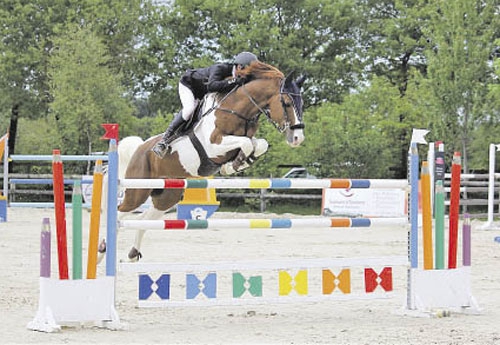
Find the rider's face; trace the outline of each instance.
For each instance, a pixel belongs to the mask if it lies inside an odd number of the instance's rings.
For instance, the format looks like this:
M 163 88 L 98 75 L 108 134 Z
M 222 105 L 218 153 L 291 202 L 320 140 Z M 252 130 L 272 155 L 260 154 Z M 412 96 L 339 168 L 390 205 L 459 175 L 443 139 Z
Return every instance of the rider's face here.
M 237 64 L 239 65 L 235 65 L 234 74 L 235 77 L 241 76 L 244 74 L 239 73 L 244 70 L 245 67 L 243 65 Z

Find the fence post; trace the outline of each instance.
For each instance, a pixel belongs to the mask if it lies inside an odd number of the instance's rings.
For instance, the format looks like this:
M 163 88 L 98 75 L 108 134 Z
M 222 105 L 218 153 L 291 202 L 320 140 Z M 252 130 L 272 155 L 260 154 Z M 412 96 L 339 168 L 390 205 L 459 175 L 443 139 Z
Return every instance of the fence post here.
M 266 201 L 265 199 L 266 189 L 260 189 L 260 212 L 263 213 L 265 212 L 266 208 Z

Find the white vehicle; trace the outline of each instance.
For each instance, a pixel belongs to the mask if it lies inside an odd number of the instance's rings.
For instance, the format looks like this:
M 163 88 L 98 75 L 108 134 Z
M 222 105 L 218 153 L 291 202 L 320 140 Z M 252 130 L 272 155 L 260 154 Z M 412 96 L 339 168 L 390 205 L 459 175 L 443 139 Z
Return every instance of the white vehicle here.
M 303 178 L 316 179 L 317 177 L 308 173 L 307 169 L 304 167 L 295 167 L 291 169 L 282 177 L 285 178 Z

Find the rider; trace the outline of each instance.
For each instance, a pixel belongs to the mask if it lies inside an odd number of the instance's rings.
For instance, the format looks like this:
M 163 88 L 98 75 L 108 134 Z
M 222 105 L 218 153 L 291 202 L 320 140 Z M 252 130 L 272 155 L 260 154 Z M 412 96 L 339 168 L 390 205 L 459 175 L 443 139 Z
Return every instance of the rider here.
M 160 141 L 153 147 L 152 151 L 161 158 L 165 156 L 172 136 L 176 130 L 188 122 L 191 118 L 199 101 L 209 92 L 229 92 L 236 85 L 243 85 L 247 80 L 243 77 L 239 76 L 239 72 L 252 62 L 258 60 L 255 54 L 248 52 L 242 52 L 235 56 L 231 63 L 218 63 L 206 68 L 192 69 L 187 70 L 181 78 L 179 84 L 179 94 L 182 105 L 182 109 L 173 119 Z M 233 79 L 225 79 L 231 77 Z

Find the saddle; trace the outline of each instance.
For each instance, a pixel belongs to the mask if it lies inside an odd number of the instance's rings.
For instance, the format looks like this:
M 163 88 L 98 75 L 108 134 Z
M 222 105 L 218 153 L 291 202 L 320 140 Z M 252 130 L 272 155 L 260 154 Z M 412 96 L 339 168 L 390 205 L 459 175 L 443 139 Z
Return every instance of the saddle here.
M 168 144 L 173 141 L 182 136 L 188 136 L 193 145 L 198 153 L 201 163 L 198 172 L 199 176 L 206 176 L 213 175 L 220 170 L 221 164 L 216 163 L 211 160 L 208 156 L 203 146 L 194 133 L 193 129 L 196 125 L 203 117 L 211 112 L 215 108 L 211 107 L 208 111 L 203 111 L 208 95 L 206 95 L 198 104 L 195 110 L 193 115 L 189 121 L 182 126 L 180 126 L 170 138 Z
M 167 143 L 169 144 L 180 137 L 188 134 L 192 128 L 194 128 L 196 124 L 200 121 L 202 117 L 209 113 L 210 112 L 207 112 L 203 113 L 203 108 L 206 101 L 207 96 L 205 96 L 198 104 L 195 109 L 194 113 L 190 120 L 188 121 L 183 125 L 179 127 L 169 139 Z

